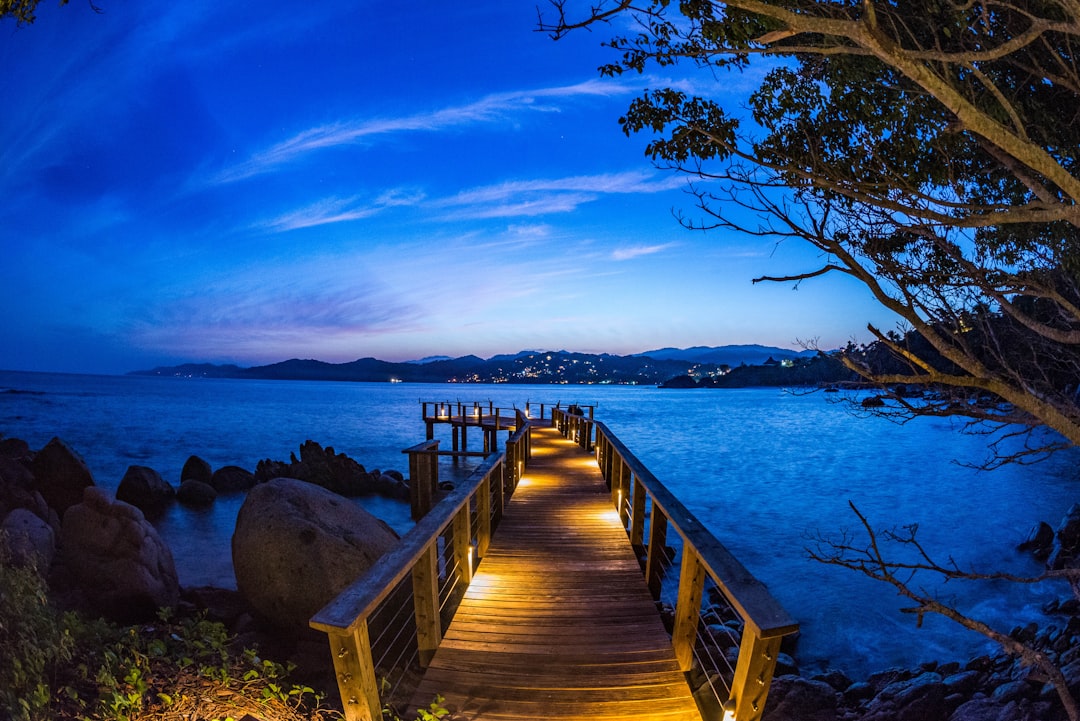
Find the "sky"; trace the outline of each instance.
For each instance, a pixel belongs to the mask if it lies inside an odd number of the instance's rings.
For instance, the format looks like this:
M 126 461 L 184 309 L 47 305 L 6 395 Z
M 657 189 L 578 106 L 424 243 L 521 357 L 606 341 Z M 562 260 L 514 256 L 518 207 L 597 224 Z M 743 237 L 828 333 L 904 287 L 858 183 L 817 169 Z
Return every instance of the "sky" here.
M 530 349 L 627 354 L 663 347 L 755 343 L 791 348 L 812 339 L 825 349 L 868 340 L 865 324 L 894 325 L 857 282 L 831 275 L 792 286 L 750 282 L 755 276 L 815 269 L 822 260 L 797 242 L 775 243 L 726 231 L 694 232 L 679 226 L 674 213 L 696 216 L 685 177 L 654 167 L 644 153 L 647 137 L 623 135 L 617 120 L 642 89 L 674 85 L 740 105 L 763 71 L 715 75 L 677 68 L 603 79 L 596 68 L 614 59 L 603 28 L 555 41 L 537 30 L 537 5 L 513 0 L 429 4 L 326 0 L 318 3 L 75 1 L 64 7 L 43 0 L 33 25 L 0 20 L 0 159 L 0 369 L 111 374 L 187 361 L 260 365 L 297 357 L 343 363 L 367 356 L 398 362 L 430 356 L 492 355 Z

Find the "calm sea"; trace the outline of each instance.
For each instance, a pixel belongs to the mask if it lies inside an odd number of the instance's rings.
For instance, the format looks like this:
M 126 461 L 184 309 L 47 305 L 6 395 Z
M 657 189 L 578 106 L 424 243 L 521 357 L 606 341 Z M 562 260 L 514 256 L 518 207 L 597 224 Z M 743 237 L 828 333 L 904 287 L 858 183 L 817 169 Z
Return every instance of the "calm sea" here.
M 531 403 L 596 404 L 596 413 L 774 594 L 803 625 L 795 654 L 803 667 L 836 667 L 854 675 L 930 660 L 961 660 L 991 648 L 982 638 L 934 616 L 916 630 L 913 616 L 897 612 L 908 604 L 890 588 L 849 571 L 812 562 L 805 550 L 816 533 L 834 536 L 858 523 L 847 503 L 852 500 L 877 528 L 917 524 L 922 543 L 944 562 L 950 556 L 961 566 L 1036 574 L 1040 566 L 1014 547 L 1040 519 L 1056 526 L 1070 505 L 1080 499 L 1076 453 L 1061 454 L 1040 465 L 980 473 L 960 465 L 985 459 L 985 438 L 961 435 L 948 420 L 923 420 L 900 426 L 881 419 L 856 417 L 825 394 L 796 394 L 777 389 L 713 390 L 662 390 L 644 387 L 385 384 L 219 380 L 65 375 L 0 372 L 0 435 L 24 438 L 35 449 L 59 435 L 83 456 L 100 486 L 115 489 L 129 464 L 151 466 L 176 486 L 186 457 L 196 453 L 216 468 L 231 463 L 251 469 L 263 458 L 286 460 L 307 438 L 349 454 L 370 469 L 407 468 L 401 450 L 424 439 L 420 401 L 492 401 L 501 408 Z M 242 496 L 223 497 L 209 510 L 197 511 L 175 506 L 155 523 L 173 550 L 182 584 L 234 587 L 230 554 L 231 532 Z M 949 583 L 938 594 L 958 601 L 965 611 L 1004 630 L 1041 617 L 1039 609 L 1049 598 L 1068 595 L 1068 589 Z M 402 532 L 410 526 L 406 504 L 367 498 L 360 502 Z

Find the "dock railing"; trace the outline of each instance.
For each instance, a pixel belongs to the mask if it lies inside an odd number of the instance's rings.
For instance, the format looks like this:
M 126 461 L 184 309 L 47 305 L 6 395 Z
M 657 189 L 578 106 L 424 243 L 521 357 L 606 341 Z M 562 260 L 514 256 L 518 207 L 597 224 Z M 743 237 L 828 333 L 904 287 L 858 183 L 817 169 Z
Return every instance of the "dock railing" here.
M 502 452 L 490 454 L 471 475 L 426 512 L 396 546 L 314 616 L 309 626 L 327 634 L 345 716 L 348 721 L 382 721 L 384 707 L 392 709 L 408 701 L 413 685 L 430 662 L 471 579 L 477 563 L 487 552 L 493 531 L 529 460 L 529 423 L 522 417 Z M 436 446 L 408 449 L 431 459 L 438 452 Z M 423 463 L 413 472 L 437 472 L 437 463 Z M 411 482 L 429 487 L 430 479 L 413 478 Z
M 552 422 L 562 435 L 595 452 L 597 463 L 610 488 L 612 502 L 641 561 L 645 578 L 654 598 L 674 607 L 669 621 L 676 658 L 688 678 L 704 718 L 743 721 L 760 721 L 783 637 L 798 632 L 799 626 L 770 593 L 604 424 L 579 413 L 555 409 Z M 668 543 L 668 529 L 673 528 L 678 536 Z

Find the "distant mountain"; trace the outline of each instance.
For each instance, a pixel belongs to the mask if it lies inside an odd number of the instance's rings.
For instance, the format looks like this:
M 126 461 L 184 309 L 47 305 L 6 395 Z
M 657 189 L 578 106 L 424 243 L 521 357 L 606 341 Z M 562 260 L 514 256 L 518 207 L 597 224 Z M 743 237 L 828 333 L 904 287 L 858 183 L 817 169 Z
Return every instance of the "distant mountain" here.
M 589 383 L 658 385 L 678 376 L 687 376 L 696 381 L 718 378 L 727 368 L 738 369 L 741 365 L 762 366 L 770 357 L 777 361 L 811 358 L 816 354 L 810 351 L 799 352 L 756 345 L 680 349 L 668 348 L 628 356 L 577 353 L 566 351 L 523 351 L 510 355 L 498 355 L 486 360 L 473 355 L 451 358 L 439 356 L 416 361 L 397 363 L 368 358 L 338 364 L 309 359 L 292 359 L 268 365 L 244 368 L 233 365 L 192 364 L 135 371 L 129 374 L 184 377 L 381 382 L 565 384 L 585 384 Z
M 634 354 L 638 356 L 645 356 L 659 360 L 675 360 L 722 365 L 727 365 L 733 368 L 742 365 L 761 365 L 771 357 L 778 361 L 787 359 L 808 358 L 816 356 L 818 351 L 809 350 L 797 351 L 789 349 L 752 344 L 750 345 L 729 345 L 713 347 L 699 346 L 684 349 L 674 348 L 663 348 Z

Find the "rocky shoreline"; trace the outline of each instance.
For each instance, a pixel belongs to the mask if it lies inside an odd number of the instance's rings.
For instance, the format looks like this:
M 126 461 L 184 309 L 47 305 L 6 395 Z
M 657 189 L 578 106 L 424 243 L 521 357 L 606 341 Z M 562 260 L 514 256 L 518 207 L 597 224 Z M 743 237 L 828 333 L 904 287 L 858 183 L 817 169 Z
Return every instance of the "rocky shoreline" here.
M 179 491 L 149 468 L 131 466 L 113 498 L 96 484 L 78 454 L 57 438 L 36 452 L 19 439 L 0 438 L 0 521 L 10 561 L 48 569 L 49 585 L 60 606 L 89 611 L 120 622 L 141 622 L 165 605 L 184 613 L 201 613 L 225 625 L 239 648 L 255 647 L 295 664 L 304 681 L 333 693 L 336 687 L 324 637 L 307 629 L 306 619 L 354 577 L 357 564 L 366 567 L 397 538 L 387 526 L 354 505 L 337 502 L 342 496 L 375 493 L 407 499 L 408 483 L 398 472 L 368 471 L 354 460 L 309 440 L 287 461 L 261 461 L 253 473 L 233 466 L 214 471 L 195 455 L 185 464 Z M 965 660 L 930 661 L 916 667 L 888 669 L 855 681 L 839 671 L 802 675 L 791 657 L 781 653 L 766 707 L 765 721 L 1064 721 L 1069 715 L 1047 673 L 1004 652 Z M 212 502 L 218 493 L 248 492 L 232 546 L 239 590 L 180 588 L 170 552 L 145 515 L 176 499 L 193 506 Z M 1071 694 L 1080 697 L 1080 601 L 1069 597 L 1045 609 L 1056 621 L 1040 629 L 1033 624 L 1012 629 L 1008 636 L 1045 655 L 1063 674 Z M 1056 529 L 1043 522 L 1021 546 L 1046 562 L 1049 569 L 1075 568 L 1080 544 L 1080 507 L 1076 505 Z M 309 558 L 352 557 L 341 569 L 312 577 Z M 311 592 L 286 600 L 275 578 L 289 578 L 287 586 Z M 288 546 L 303 552 L 291 558 L 279 550 Z M 322 543 L 337 544 L 323 552 L 316 549 Z M 258 522 L 242 524 L 244 513 Z M 274 521 L 274 508 L 287 509 Z

